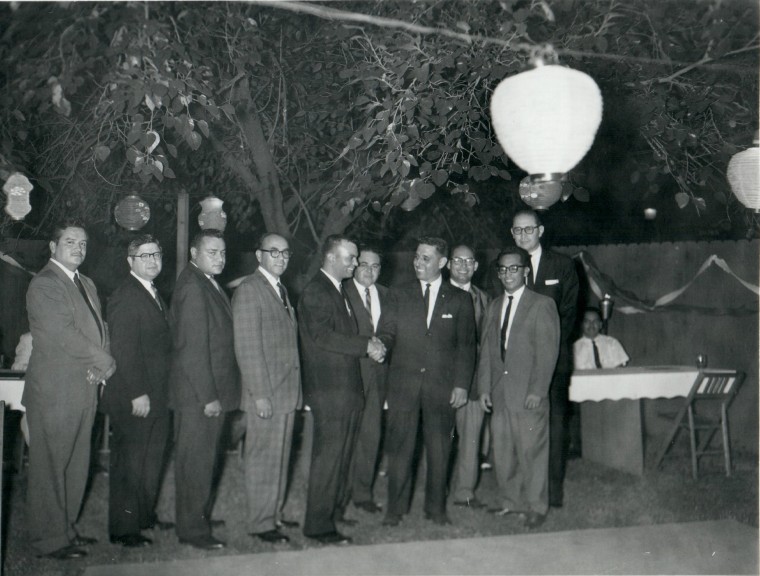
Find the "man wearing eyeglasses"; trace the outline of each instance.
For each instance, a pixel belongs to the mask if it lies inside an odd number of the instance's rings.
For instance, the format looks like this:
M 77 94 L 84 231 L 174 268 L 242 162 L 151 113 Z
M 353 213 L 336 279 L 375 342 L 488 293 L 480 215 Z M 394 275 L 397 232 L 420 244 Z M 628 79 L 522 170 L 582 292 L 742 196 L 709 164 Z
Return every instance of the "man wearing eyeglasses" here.
M 516 514 L 523 516 L 526 527 L 533 528 L 542 525 L 548 511 L 549 423 L 548 393 L 559 351 L 560 335 L 560 322 L 556 307 L 550 298 L 538 294 L 525 287 L 526 279 L 530 273 L 529 256 L 525 250 L 513 246 L 505 249 L 498 257 L 497 273 L 505 292 L 490 304 L 487 311 L 477 371 L 477 384 L 482 410 L 491 413 L 491 428 L 495 469 L 501 500 L 490 512 L 500 516 Z
M 365 399 L 365 404 L 358 430 L 351 471 L 351 493 L 346 495 L 353 500 L 354 506 L 370 513 L 378 513 L 382 507 L 374 501 L 373 492 L 381 436 L 383 407 L 386 397 L 387 371 L 388 367 L 387 361 L 380 363 L 368 358 L 360 358 L 360 367 Z M 357 266 L 351 279 L 347 279 L 343 282 L 350 304 L 355 312 L 360 335 L 368 337 L 375 336 L 387 295 L 387 287 L 377 284 L 381 271 L 382 254 L 378 247 L 364 246 L 360 250 Z
M 475 496 L 474 492 L 477 484 L 479 467 L 479 459 L 484 418 L 484 412 L 480 405 L 476 386 L 472 386 L 468 402 L 456 411 L 456 428 L 458 436 L 457 457 L 452 476 L 453 503 L 457 506 L 473 508 L 480 508 L 484 506 Z M 472 248 L 466 245 L 460 245 L 453 248 L 447 267 L 450 274 L 450 283 L 470 294 L 474 308 L 476 331 L 478 342 L 489 298 L 487 294 L 472 283 L 472 279 L 478 268 L 478 262 Z
M 264 542 L 275 544 L 289 542 L 289 537 L 280 531 L 281 527 L 297 527 L 299 523 L 282 518 L 286 497 L 289 462 L 296 408 L 301 408 L 301 378 L 298 348 L 298 329 L 295 312 L 281 279 L 290 262 L 292 254 L 287 240 L 281 235 L 270 233 L 262 237 L 255 253 L 259 266 L 255 272 L 243 280 L 236 290 L 232 300 L 236 356 L 241 373 L 242 387 L 241 409 L 246 413 L 246 435 L 244 459 L 246 492 L 248 508 L 247 531 Z
M 239 372 L 235 357 L 231 302 L 215 278 L 223 272 L 226 261 L 226 246 L 221 230 L 204 229 L 194 236 L 190 248 L 191 260 L 177 278 L 171 304 L 170 318 L 173 346 L 169 393 L 170 407 L 174 413 L 176 512 L 176 532 L 180 542 L 204 550 L 222 549 L 226 544 L 212 535 L 212 527 L 222 521 L 212 521 L 214 471 L 220 451 L 220 442 L 227 413 L 238 408 L 241 396 Z
M 162 252 L 159 241 L 146 233 L 129 242 L 126 259 L 131 272 L 108 300 L 107 315 L 111 336 L 112 353 L 119 367 L 105 388 L 100 403 L 100 410 L 110 416 L 111 434 L 109 477 L 109 533 L 111 542 L 127 547 L 143 547 L 151 544 L 152 540 L 142 535 L 141 530 L 157 527 L 168 528 L 169 524 L 157 520 L 155 511 L 170 428 L 170 414 L 168 408 L 168 381 L 171 358 L 171 336 L 166 307 L 153 282 L 162 270 Z
M 514 215 L 511 231 L 515 244 L 528 252 L 531 260 L 531 273 L 527 275 L 527 286 L 536 292 L 553 299 L 560 317 L 561 329 L 560 351 L 550 390 L 551 422 L 550 428 L 549 485 L 549 504 L 554 507 L 561 507 L 563 503 L 563 486 L 567 453 L 567 420 L 569 383 L 572 370 L 572 334 L 576 323 L 579 283 L 574 264 L 569 257 L 550 250 L 543 249 L 540 240 L 545 231 L 537 213 L 531 210 L 521 210 Z

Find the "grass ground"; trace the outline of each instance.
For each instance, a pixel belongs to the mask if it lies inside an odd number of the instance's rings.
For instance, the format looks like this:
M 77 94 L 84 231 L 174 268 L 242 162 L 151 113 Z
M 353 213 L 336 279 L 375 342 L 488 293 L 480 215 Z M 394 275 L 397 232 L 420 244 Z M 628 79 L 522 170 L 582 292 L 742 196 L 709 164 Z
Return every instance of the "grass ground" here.
M 704 462 L 700 479 L 695 481 L 691 478 L 687 448 L 684 443 L 665 463 L 662 470 L 649 472 L 643 477 L 633 476 L 579 459 L 569 460 L 567 472 L 564 507 L 552 511 L 538 531 L 558 531 L 723 519 L 732 519 L 758 527 L 758 464 L 756 454 L 735 454 L 736 471 L 730 479 L 724 476 L 719 459 Z M 79 522 L 80 533 L 99 538 L 100 543 L 90 548 L 90 555 L 85 559 L 63 562 L 36 558 L 25 538 L 24 504 L 26 479 L 24 473 L 7 475 L 4 514 L 4 574 L 8 576 L 71 576 L 79 574 L 87 565 L 192 559 L 225 554 L 252 554 L 275 550 L 273 546 L 246 535 L 244 483 L 241 460 L 237 452 L 229 452 L 220 482 L 214 517 L 226 519 L 226 527 L 216 530 L 215 535 L 228 543 L 226 550 L 210 553 L 179 544 L 173 532 L 146 532 L 155 542 L 150 548 L 130 550 L 108 543 L 107 522 L 108 477 L 104 472 L 96 473 Z M 418 485 L 411 512 L 397 528 L 381 526 L 382 516 L 350 508 L 347 515 L 358 520 L 360 525 L 342 530 L 361 545 L 394 542 L 519 534 L 528 531 L 517 518 L 498 518 L 483 511 L 449 507 L 452 526 L 439 526 L 423 519 L 421 486 Z M 301 521 L 305 505 L 307 460 L 302 454 L 294 465 L 287 517 Z M 173 469 L 169 466 L 159 504 L 159 515 L 164 521 L 173 519 Z M 496 484 L 493 472 L 484 472 L 477 493 L 485 503 L 496 504 Z M 303 549 L 316 546 L 296 529 L 287 531 L 292 541 L 275 549 Z M 387 483 L 385 477 L 378 477 L 376 499 L 384 503 Z

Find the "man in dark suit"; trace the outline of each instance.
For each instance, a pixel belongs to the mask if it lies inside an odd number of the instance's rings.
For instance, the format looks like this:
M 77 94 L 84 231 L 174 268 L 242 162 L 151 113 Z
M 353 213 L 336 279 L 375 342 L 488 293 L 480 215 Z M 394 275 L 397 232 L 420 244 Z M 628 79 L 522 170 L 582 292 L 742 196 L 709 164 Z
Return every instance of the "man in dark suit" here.
M 351 470 L 351 493 L 346 495 L 351 497 L 356 507 L 371 513 L 380 512 L 381 506 L 373 499 L 373 487 L 376 473 L 381 437 L 383 408 L 386 395 L 387 373 L 387 362 L 379 363 L 367 357 L 359 359 L 365 400 Z M 353 278 L 343 282 L 352 308 L 355 312 L 360 336 L 371 337 L 375 335 L 387 296 L 387 287 L 377 284 L 381 269 L 382 253 L 377 247 L 365 246 L 360 249 L 357 266 Z
M 563 486 L 567 454 L 567 417 L 569 384 L 572 371 L 572 334 L 576 320 L 579 283 L 574 265 L 570 257 L 542 248 L 540 241 L 545 231 L 537 213 L 531 210 L 521 210 L 514 215 L 511 231 L 515 244 L 530 253 L 531 274 L 527 275 L 527 286 L 539 294 L 547 296 L 554 300 L 560 317 L 561 330 L 560 351 L 550 390 L 550 411 L 549 502 L 552 507 L 561 507 L 563 503 Z
M 258 269 L 238 286 L 232 300 L 236 356 L 241 373 L 242 385 L 241 407 L 246 414 L 246 433 L 244 459 L 246 492 L 248 507 L 248 532 L 264 542 L 277 543 L 288 542 L 289 538 L 278 529 L 282 526 L 297 526 L 297 523 L 282 519 L 282 513 L 287 491 L 288 470 L 296 409 L 301 406 L 301 378 L 296 317 L 285 288 L 279 280 L 287 268 L 292 254 L 287 240 L 280 235 L 271 233 L 263 236 L 255 253 L 259 264 Z
M 426 237 L 419 240 L 414 259 L 415 281 L 391 290 L 390 304 L 381 321 L 378 334 L 392 355 L 388 379 L 386 452 L 388 460 L 388 504 L 383 524 L 394 527 L 409 510 L 413 480 L 413 459 L 420 416 L 427 462 L 424 511 L 427 518 L 438 524 L 450 524 L 446 509 L 447 475 L 456 410 L 465 405 L 471 385 L 476 355 L 475 322 L 472 301 L 467 293 L 442 280 L 441 272 L 447 261 L 448 245 L 440 238 Z
M 321 269 L 303 290 L 299 303 L 299 330 L 304 368 L 304 397 L 313 414 L 313 443 L 304 530 L 306 536 L 326 544 L 349 544 L 351 539 L 337 531 L 336 522 L 351 524 L 357 522 L 344 517 L 350 464 L 364 401 L 359 359 L 367 355 L 379 361 L 384 357 L 385 348 L 378 340 L 359 335 L 354 311 L 346 297 L 341 281 L 352 276 L 357 264 L 358 249 L 355 243 L 344 236 L 329 236 L 324 243 Z
M 75 526 L 82 503 L 90 465 L 91 434 L 97 405 L 98 385 L 113 374 L 116 364 L 109 352 L 108 334 L 94 282 L 77 271 L 86 257 L 88 237 L 81 223 L 69 221 L 55 227 L 50 243 L 51 259 L 31 281 L 27 294 L 27 307 L 31 332 L 34 343 L 25 378 L 26 383 L 22 401 L 27 410 L 30 439 L 27 493 L 27 517 L 29 537 L 38 554 L 57 559 L 70 559 L 84 556 L 88 553 L 81 546 L 95 543 L 96 539 L 78 535 Z
M 162 270 L 162 251 L 157 239 L 148 234 L 138 236 L 129 243 L 127 261 L 132 272 L 109 299 L 107 308 L 112 352 L 119 368 L 104 390 L 99 409 L 110 416 L 111 432 L 109 479 L 109 533 L 111 542 L 127 547 L 149 546 L 153 541 L 140 534 L 141 530 L 166 525 L 156 520 L 155 509 L 170 429 L 170 416 L 168 408 L 168 382 L 171 357 L 171 338 L 166 305 L 152 282 Z
M 175 446 L 176 531 L 181 543 L 208 550 L 223 548 L 225 544 L 212 536 L 213 479 L 220 451 L 220 442 L 226 413 L 238 408 L 240 401 L 240 378 L 235 358 L 232 310 L 230 300 L 213 277 L 223 271 L 226 260 L 225 242 L 220 231 L 207 228 L 196 235 L 190 245 L 191 261 L 178 276 L 172 300 L 170 318 L 173 346 L 169 393 L 170 408 L 174 411 Z
M 485 414 L 480 405 L 477 387 L 472 385 L 468 402 L 456 411 L 456 428 L 458 436 L 457 456 L 451 480 L 453 497 L 453 503 L 458 506 L 481 509 L 484 505 L 475 497 L 475 489 L 478 481 L 479 463 L 484 418 Z M 453 248 L 448 264 L 451 284 L 469 293 L 472 300 L 475 317 L 476 335 L 478 343 L 489 298 L 487 294 L 472 283 L 472 279 L 479 266 L 473 248 L 463 244 Z
M 547 397 L 559 350 L 560 324 L 555 305 L 550 298 L 536 294 L 525 287 L 526 276 L 530 273 L 528 253 L 521 248 L 512 246 L 504 250 L 498 258 L 498 274 L 505 292 L 488 306 L 477 372 L 478 387 L 482 409 L 492 412 L 491 425 L 495 469 L 502 502 L 491 511 L 501 516 L 518 513 L 524 515 L 526 528 L 535 528 L 544 522 L 548 509 L 549 408 Z

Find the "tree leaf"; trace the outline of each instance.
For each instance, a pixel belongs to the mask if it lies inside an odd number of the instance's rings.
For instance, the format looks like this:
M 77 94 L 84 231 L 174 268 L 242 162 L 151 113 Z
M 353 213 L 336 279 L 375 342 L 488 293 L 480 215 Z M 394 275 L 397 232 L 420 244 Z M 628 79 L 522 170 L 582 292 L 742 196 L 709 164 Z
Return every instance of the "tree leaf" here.
M 199 120 L 197 123 L 199 128 L 203 135 L 207 138 L 209 137 L 209 130 L 208 123 L 204 120 Z
M 681 209 L 685 208 L 689 203 L 690 199 L 689 195 L 684 192 L 680 192 L 675 195 L 675 199 L 678 206 Z
M 439 187 L 444 185 L 448 180 L 448 173 L 444 170 L 436 170 L 432 173 L 431 178 L 434 184 Z
M 106 146 L 100 145 L 95 148 L 94 152 L 97 159 L 101 161 L 107 159 L 110 154 L 110 149 Z

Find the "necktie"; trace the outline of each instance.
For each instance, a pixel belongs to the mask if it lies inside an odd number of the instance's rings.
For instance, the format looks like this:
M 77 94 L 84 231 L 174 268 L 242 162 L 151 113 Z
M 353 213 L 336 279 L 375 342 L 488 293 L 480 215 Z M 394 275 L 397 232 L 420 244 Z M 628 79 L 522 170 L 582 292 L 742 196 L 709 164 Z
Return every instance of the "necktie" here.
M 345 289 L 345 288 L 342 283 L 340 286 L 340 290 L 342 297 L 343 297 L 346 308 L 349 315 L 351 317 L 353 316 L 351 307 Z
M 428 328 L 429 326 L 427 319 L 429 316 L 430 292 L 431 283 L 430 283 L 426 283 L 423 298 L 425 307 L 426 317 L 426 323 L 428 323 Z
M 210 280 L 216 289 L 221 293 L 223 293 L 221 286 L 218 283 L 213 277 L 209 277 Z
M 533 258 L 533 256 L 531 256 L 531 269 L 529 275 L 528 273 L 527 281 L 527 285 L 529 288 L 533 288 L 535 283 L 534 278 L 535 278 L 537 274 L 537 270 L 535 268 L 535 262 Z
M 592 341 L 594 360 L 596 368 L 602 368 L 602 365 L 600 359 L 599 351 L 596 343 L 594 339 Z
M 92 314 L 100 333 L 102 339 L 103 333 L 103 328 L 99 319 L 98 315 L 95 310 L 93 305 L 89 298 L 85 289 L 82 283 L 78 273 L 74 273 L 74 282 L 85 301 Z
M 156 288 L 152 282 L 151 284 L 151 290 L 154 298 L 160 310 L 163 310 L 160 299 L 158 295 L 158 292 Z
M 372 317 L 372 313 L 371 294 L 370 289 L 369 287 L 365 287 L 365 306 L 370 316 L 371 317 Z
M 508 297 L 509 300 L 505 312 L 504 317 L 501 328 L 501 358 L 503 362 L 505 358 L 505 352 L 507 341 L 507 332 L 509 324 L 509 320 L 513 298 L 513 296 Z
M 285 309 L 288 314 L 290 313 L 290 312 L 287 300 L 287 295 L 285 287 L 279 282 L 278 281 L 277 286 L 279 291 L 280 297 L 283 303 Z

